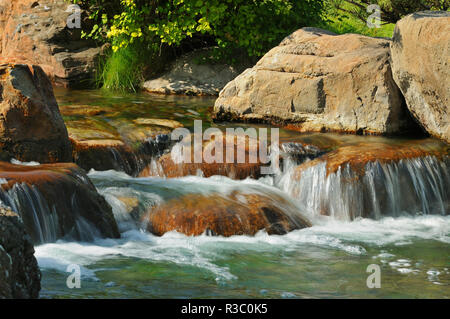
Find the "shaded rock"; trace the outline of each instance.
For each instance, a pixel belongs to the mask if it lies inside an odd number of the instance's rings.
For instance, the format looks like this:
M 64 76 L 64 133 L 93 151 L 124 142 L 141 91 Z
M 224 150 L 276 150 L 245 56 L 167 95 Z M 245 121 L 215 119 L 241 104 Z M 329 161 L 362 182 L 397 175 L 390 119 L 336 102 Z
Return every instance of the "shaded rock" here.
M 135 151 L 131 147 L 126 145 L 120 140 L 111 140 L 105 139 L 81 141 L 73 140 L 72 138 L 73 148 L 73 154 L 74 162 L 76 163 L 86 170 L 94 169 L 98 171 L 113 169 L 119 171 L 123 171 L 131 175 L 135 174 L 142 169 L 143 165 L 140 161 L 143 161 Z
M 279 45 L 271 50 L 252 68 L 248 69 L 228 84 L 221 92 L 215 104 L 214 111 L 216 120 L 230 120 L 280 123 L 303 132 L 308 131 L 330 131 L 372 134 L 391 134 L 402 133 L 411 128 L 416 128 L 415 123 L 411 120 L 400 91 L 393 80 L 390 63 L 389 40 L 353 34 L 336 35 L 327 31 L 313 28 L 303 28 L 286 37 Z
M 287 142 L 281 144 L 280 153 L 281 158 L 285 160 L 288 159 L 292 160 L 297 163 L 301 163 L 310 160 L 314 159 L 326 153 L 316 146 L 312 145 L 304 144 L 297 142 Z
M 67 27 L 67 19 L 74 13 L 69 10 L 70 2 L 62 0 L 15 0 L 0 6 L 0 26 L 2 30 L 0 54 L 7 60 L 19 58 L 23 62 L 40 65 L 50 78 L 56 83 L 64 86 L 77 87 L 91 86 L 91 79 L 95 71 L 97 58 L 102 54 L 103 48 L 96 47 L 95 43 L 81 38 L 81 29 Z M 86 19 L 86 14 L 82 12 L 81 27 L 88 27 L 91 23 Z
M 214 195 L 187 195 L 177 199 L 173 199 L 162 205 L 157 207 L 150 211 L 147 218 L 148 222 L 148 230 L 154 234 L 160 236 L 169 231 L 177 231 L 189 236 L 197 236 L 203 234 L 229 237 L 233 235 L 255 235 L 259 230 L 264 230 L 269 234 L 284 234 L 293 230 L 311 226 L 310 222 L 304 217 L 300 215 L 295 207 L 280 196 L 269 196 L 253 194 L 243 194 L 234 192 L 228 196 Z
M 30 166 L 16 165 L 0 161 L 0 180 L 4 181 L 0 184 L 0 200 L 21 216 L 27 232 L 31 237 L 34 243 L 51 242 L 64 237 L 68 237 L 77 240 L 91 240 L 97 236 L 118 238 L 120 235 L 111 208 L 104 198 L 100 196 L 84 171 L 74 164 L 65 163 Z
M 5 298 L 25 299 L 34 298 L 38 298 L 41 287 L 40 283 L 41 275 L 37 262 L 34 256 L 34 249 L 31 241 L 19 216 L 8 208 L 0 204 L 0 299 Z
M 55 162 L 71 162 L 71 148 L 66 127 L 59 111 L 58 105 L 55 99 L 50 81 L 40 67 L 9 63 L 0 65 L 0 160 L 8 160 L 13 157 L 23 161 L 37 161 L 42 163 Z
M 427 132 L 450 143 L 450 87 L 448 83 L 450 78 L 449 54 L 450 50 L 450 12 L 433 12 L 429 11 L 411 14 L 397 22 L 391 47 L 393 76 L 405 97 L 409 110 Z
M 230 81 L 243 71 L 245 67 L 239 66 L 232 66 L 220 63 L 209 63 L 200 61 L 201 57 L 208 54 L 210 50 L 198 50 L 187 54 L 177 59 L 170 68 L 170 71 L 158 78 L 147 81 L 142 85 L 144 90 L 151 93 L 168 94 L 203 95 L 218 95 L 221 89 Z

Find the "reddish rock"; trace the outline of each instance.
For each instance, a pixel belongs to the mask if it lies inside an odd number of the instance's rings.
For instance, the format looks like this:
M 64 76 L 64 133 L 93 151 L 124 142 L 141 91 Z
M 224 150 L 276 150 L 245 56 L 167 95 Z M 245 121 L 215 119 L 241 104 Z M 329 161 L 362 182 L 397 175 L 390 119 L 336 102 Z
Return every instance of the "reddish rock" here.
M 284 234 L 293 230 L 311 226 L 310 222 L 298 212 L 295 207 L 280 196 L 269 196 L 253 194 L 242 194 L 235 192 L 226 197 L 217 194 L 209 195 L 190 194 L 177 199 L 170 200 L 166 203 L 151 210 L 147 217 L 149 231 L 159 236 L 170 231 L 176 231 L 191 236 L 197 236 L 203 233 L 228 237 L 234 235 L 255 235 L 259 230 L 264 230 L 269 234 Z
M 413 216 L 417 215 L 434 214 L 447 215 L 450 208 L 448 169 L 450 164 L 450 147 L 446 144 L 430 139 L 409 141 L 400 141 L 388 143 L 365 143 L 343 146 L 316 159 L 297 166 L 290 178 L 284 180 L 282 186 L 293 198 L 306 205 L 306 209 L 314 214 L 331 216 L 336 219 L 351 220 L 360 217 L 378 219 L 386 216 L 397 217 L 409 214 Z
M 415 140 L 413 141 L 396 144 L 396 143 L 389 144 L 380 142 L 376 143 L 360 143 L 340 147 L 333 151 L 313 160 L 298 166 L 296 170 L 297 174 L 301 174 L 304 169 L 314 166 L 321 162 L 326 162 L 328 174 L 336 172 L 341 167 L 347 164 L 351 167 L 354 172 L 358 172 L 362 176 L 365 172 L 365 167 L 367 163 L 377 161 L 381 163 L 397 162 L 403 159 L 407 159 L 428 156 L 435 156 L 439 157 L 450 154 L 450 148 L 440 143 L 430 140 Z
M 140 174 L 141 177 L 150 176 L 158 176 L 171 178 L 192 175 L 196 175 L 200 173 L 205 177 L 209 177 L 215 175 L 220 175 L 229 177 L 235 179 L 244 179 L 248 177 L 257 178 L 261 176 L 261 166 L 268 166 L 268 164 L 264 164 L 260 161 L 258 140 L 254 139 L 250 139 L 247 135 L 245 139 L 245 159 L 244 163 L 238 163 L 237 157 L 238 157 L 237 147 L 239 143 L 238 139 L 231 135 L 224 135 L 222 138 L 222 153 L 223 163 L 215 163 L 217 162 L 207 163 L 203 158 L 201 163 L 195 163 L 194 155 L 197 151 L 195 149 L 194 144 L 187 148 L 187 152 L 191 155 L 190 163 L 183 162 L 179 163 L 174 162 L 171 153 L 162 156 L 158 161 L 156 166 L 147 166 Z M 214 135 L 211 140 L 203 141 L 202 148 L 202 152 L 207 154 L 216 155 Z M 227 152 L 234 149 L 234 158 L 230 163 L 225 161 Z M 252 153 L 257 155 L 256 161 L 249 159 Z M 191 135 L 191 142 L 195 139 L 194 135 Z M 173 147 L 172 152 L 177 152 Z
M 13 157 L 22 161 L 37 161 L 41 163 L 56 162 L 72 162 L 71 145 L 68 137 L 68 133 L 56 102 L 51 84 L 47 77 L 40 67 L 9 63 L 0 65 L 0 160 L 8 160 Z
M 77 141 L 72 139 L 73 151 L 73 158 L 76 163 L 86 170 L 94 169 L 100 171 L 112 169 L 125 172 L 128 174 L 132 175 L 137 171 L 139 171 L 139 158 L 132 148 L 119 140 L 109 140 L 107 139 L 99 140 Z
M 54 83 L 72 87 L 88 86 L 92 83 L 91 79 L 95 70 L 98 57 L 103 54 L 103 49 L 99 47 L 92 41 L 81 39 L 81 29 L 67 27 L 67 20 L 72 13 L 68 9 L 71 1 L 59 0 L 15 0 L 13 1 L 0 1 L 0 27 L 2 31 L 0 37 L 0 55 L 7 60 L 18 58 L 23 62 L 40 65 Z M 82 12 L 81 26 L 88 28 L 91 23 L 86 19 L 86 14 Z
M 16 165 L 0 161 L 0 200 L 21 215 L 27 231 L 35 243 L 51 241 L 67 236 L 80 240 L 89 239 L 93 234 L 83 233 L 93 231 L 103 236 L 116 238 L 120 237 L 119 231 L 110 206 L 98 192 L 86 175 L 84 171 L 74 164 L 65 163 L 30 166 Z M 37 226 L 36 217 L 39 221 L 40 228 Z M 92 226 L 85 227 L 88 224 Z

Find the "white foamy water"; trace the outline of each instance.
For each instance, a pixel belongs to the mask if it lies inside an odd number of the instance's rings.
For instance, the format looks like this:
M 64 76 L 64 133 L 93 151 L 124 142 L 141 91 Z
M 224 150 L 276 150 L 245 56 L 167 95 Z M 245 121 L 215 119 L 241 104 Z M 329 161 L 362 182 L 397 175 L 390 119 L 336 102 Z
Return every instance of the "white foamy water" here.
M 92 243 L 60 242 L 36 246 L 36 257 L 41 268 L 46 269 L 53 269 L 64 272 L 69 264 L 78 264 L 82 267 L 85 276 L 95 278 L 95 272 L 103 268 L 95 269 L 95 265 L 98 261 L 125 257 L 157 262 L 167 262 L 195 267 L 202 269 L 215 276 L 216 280 L 235 280 L 239 278 L 239 274 L 232 273 L 229 268 L 219 265 L 224 253 L 234 253 L 245 254 L 249 252 L 283 252 L 302 251 L 302 247 L 315 247 L 337 252 L 340 251 L 352 256 L 367 255 L 367 247 L 374 247 L 380 249 L 388 245 L 403 242 L 422 240 L 434 240 L 450 244 L 450 216 L 422 216 L 424 217 L 387 218 L 377 221 L 364 219 L 351 222 L 325 221 L 320 225 L 305 229 L 293 231 L 285 235 L 270 235 L 261 231 L 255 236 L 210 237 L 205 235 L 194 237 L 190 237 L 174 232 L 167 233 L 161 237 L 135 230 L 124 232 L 121 239 L 98 239 Z M 404 274 L 416 271 L 410 268 L 410 261 L 402 259 L 397 260 L 393 259 L 388 265 Z M 391 259 L 396 256 L 386 253 L 381 253 L 373 258 Z

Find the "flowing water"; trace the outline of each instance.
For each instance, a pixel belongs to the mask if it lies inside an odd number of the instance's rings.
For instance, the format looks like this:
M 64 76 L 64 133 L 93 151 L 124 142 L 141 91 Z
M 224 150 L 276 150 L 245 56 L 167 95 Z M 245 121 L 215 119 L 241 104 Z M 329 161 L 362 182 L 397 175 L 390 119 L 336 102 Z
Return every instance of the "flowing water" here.
M 97 239 L 87 242 L 78 242 L 67 239 L 54 242 L 51 231 L 42 235 L 46 243 L 35 247 L 37 259 L 43 273 L 41 298 L 304 298 L 376 298 L 450 298 L 450 194 L 449 157 L 440 158 L 429 156 L 413 159 L 406 159 L 396 163 L 369 163 L 358 183 L 347 183 L 356 176 L 349 166 L 341 167 L 338 171 L 327 175 L 325 164 L 318 164 L 307 169 L 300 180 L 293 178 L 294 163 L 290 160 L 284 161 L 282 170 L 273 176 L 239 181 L 217 176 L 206 178 L 200 176 L 166 179 L 157 177 L 137 178 L 115 171 L 100 172 L 92 170 L 89 175 L 95 186 L 111 205 L 122 235 L 121 239 Z M 133 220 L 120 197 L 137 198 L 139 213 L 173 198 L 189 194 L 220 194 L 224 196 L 234 191 L 283 198 L 312 221 L 313 227 L 294 231 L 284 235 L 271 235 L 261 232 L 254 236 L 234 236 L 227 238 L 206 236 L 190 237 L 174 232 L 158 237 L 143 231 L 145 225 Z M 175 119 L 190 127 L 195 119 L 202 119 L 213 125 L 209 119 L 213 99 L 165 97 L 146 95 L 106 96 L 96 91 L 73 92 L 64 90 L 56 90 L 58 101 L 63 104 L 120 105 L 133 116 L 133 112 L 141 112 L 141 116 Z M 355 142 L 385 141 L 404 144 L 405 140 L 330 134 L 302 134 L 281 130 L 280 139 L 308 142 L 314 140 L 315 144 L 325 149 L 333 149 Z M 67 266 L 72 264 L 80 265 L 82 278 L 80 289 L 67 289 Z M 367 267 L 373 263 L 381 267 L 381 288 L 371 289 L 367 287 Z M 436 141 L 426 139 L 417 142 L 441 145 Z M 325 210 L 329 216 L 320 214 Z

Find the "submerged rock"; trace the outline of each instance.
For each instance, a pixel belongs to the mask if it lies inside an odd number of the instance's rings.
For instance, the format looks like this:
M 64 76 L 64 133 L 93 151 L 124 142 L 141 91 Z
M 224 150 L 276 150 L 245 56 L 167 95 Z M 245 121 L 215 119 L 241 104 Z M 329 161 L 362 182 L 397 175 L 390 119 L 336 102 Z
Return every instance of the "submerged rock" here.
M 300 165 L 281 179 L 280 187 L 309 208 L 315 215 L 328 215 L 339 219 L 350 220 L 359 217 L 380 218 L 384 216 L 391 216 L 431 214 L 438 214 L 447 215 L 450 211 L 450 198 L 447 191 L 450 186 L 450 149 L 443 144 L 430 140 L 419 140 L 397 144 L 375 143 L 362 143 L 354 145 L 343 146 L 318 158 Z
M 394 78 L 404 95 L 409 109 L 413 115 L 429 133 L 450 143 L 450 88 L 449 84 L 450 74 L 449 54 L 450 50 L 450 12 L 425 11 L 412 14 L 397 22 L 391 46 L 392 58 L 392 66 Z
M 42 163 L 55 162 L 72 162 L 71 147 L 66 128 L 55 99 L 50 81 L 40 67 L 17 64 L 7 63 L 0 66 L 0 160 L 7 160 L 14 158 L 23 161 L 37 161 Z
M 109 106 L 105 107 L 82 105 L 62 105 L 61 109 L 73 147 L 73 161 L 88 172 L 91 168 L 100 171 L 112 169 L 125 172 L 130 175 L 137 175 L 151 162 L 153 158 L 161 155 L 173 145 L 169 135 L 174 128 L 182 127 L 182 123 L 172 120 L 141 117 L 135 118 L 130 118 L 127 111 L 120 106 Z
M 218 95 L 221 89 L 241 72 L 244 70 L 243 66 L 233 66 L 221 63 L 207 63 L 199 61 L 203 55 L 209 55 L 209 50 L 199 50 L 186 54 L 175 61 L 171 67 L 170 71 L 158 78 L 146 81 L 143 85 L 144 90 L 151 93 L 168 94 L 201 95 Z
M 32 166 L 16 165 L 0 161 L 0 201 L 9 206 L 22 217 L 27 232 L 35 243 L 51 242 L 64 237 L 87 241 L 99 236 L 116 238 L 120 237 L 119 231 L 110 206 L 97 191 L 83 170 L 74 164 L 63 163 Z
M 328 31 L 312 28 L 303 28 L 286 37 L 279 45 L 271 50 L 252 68 L 248 69 L 228 84 L 221 92 L 215 104 L 214 111 L 216 120 L 231 120 L 282 123 L 303 132 L 310 131 L 332 131 L 356 133 L 392 134 L 403 133 L 408 129 L 417 127 L 410 117 L 401 94 L 392 77 L 390 60 L 389 40 L 353 34 L 336 35 Z
M 69 10 L 70 2 L 63 0 L 17 0 L 0 2 L 0 27 L 2 31 L 0 37 L 0 55 L 6 59 L 19 59 L 23 62 L 40 65 L 47 74 L 55 83 L 71 87 L 84 87 L 92 85 L 91 79 L 95 70 L 98 57 L 103 54 L 103 49 L 99 47 L 92 41 L 81 39 L 81 29 L 68 27 L 69 16 L 74 14 L 74 10 Z M 92 23 L 85 19 L 86 13 L 81 11 L 81 27 L 87 27 Z
M 19 216 L 8 208 L 0 204 L 0 299 L 5 298 L 25 299 L 32 298 L 38 298 L 41 287 L 40 283 L 41 275 L 37 262 L 34 256 L 34 249 L 31 241 Z
M 269 234 L 285 234 L 293 230 L 311 226 L 310 222 L 290 203 L 280 196 L 271 196 L 234 192 L 228 196 L 223 196 L 216 194 L 208 195 L 190 194 L 177 199 L 173 199 L 162 205 L 151 210 L 147 217 L 148 225 L 147 229 L 154 234 L 160 236 L 169 231 L 177 231 L 189 236 L 197 236 L 203 234 L 228 237 L 235 235 L 255 235 L 259 230 L 264 230 Z

